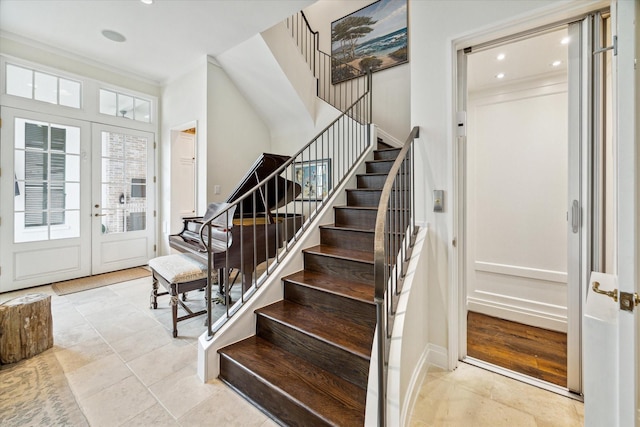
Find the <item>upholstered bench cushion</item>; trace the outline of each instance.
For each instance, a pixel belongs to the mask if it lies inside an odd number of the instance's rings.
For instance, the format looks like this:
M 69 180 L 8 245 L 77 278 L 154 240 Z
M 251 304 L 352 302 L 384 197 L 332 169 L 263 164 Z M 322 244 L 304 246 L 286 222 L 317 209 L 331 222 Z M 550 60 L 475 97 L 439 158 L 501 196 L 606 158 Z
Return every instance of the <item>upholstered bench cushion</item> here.
M 196 280 L 206 278 L 207 274 L 207 268 L 206 263 L 200 261 L 185 254 L 172 254 L 151 259 L 148 264 L 154 271 L 165 279 L 168 283 L 182 283 Z

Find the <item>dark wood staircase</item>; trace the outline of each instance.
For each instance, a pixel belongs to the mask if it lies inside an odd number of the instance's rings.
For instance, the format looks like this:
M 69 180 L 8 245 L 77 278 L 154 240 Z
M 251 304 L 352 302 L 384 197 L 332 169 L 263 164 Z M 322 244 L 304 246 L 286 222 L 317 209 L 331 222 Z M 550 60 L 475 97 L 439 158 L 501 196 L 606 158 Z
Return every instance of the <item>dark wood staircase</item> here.
M 356 189 L 347 190 L 347 205 L 334 208 L 335 224 L 320 226 L 321 244 L 304 250 L 304 270 L 283 278 L 285 299 L 256 310 L 257 320 L 256 335 L 220 350 L 220 379 L 253 403 L 280 424 L 296 426 L 355 426 L 364 424 L 367 383 L 376 318 L 374 301 L 373 262 L 374 229 L 378 204 L 384 180 L 399 151 L 379 141 L 373 160 L 366 163 L 366 174 L 358 175 Z

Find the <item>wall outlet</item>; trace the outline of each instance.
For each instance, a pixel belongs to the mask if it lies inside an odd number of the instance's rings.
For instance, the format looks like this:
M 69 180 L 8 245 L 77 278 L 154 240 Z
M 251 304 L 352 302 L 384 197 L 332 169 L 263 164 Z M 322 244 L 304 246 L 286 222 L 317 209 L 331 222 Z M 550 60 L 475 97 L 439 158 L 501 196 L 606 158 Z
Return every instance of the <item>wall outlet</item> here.
M 218 195 L 219 193 L 220 195 L 221 190 L 221 186 L 219 185 L 214 185 L 213 190 L 214 194 Z

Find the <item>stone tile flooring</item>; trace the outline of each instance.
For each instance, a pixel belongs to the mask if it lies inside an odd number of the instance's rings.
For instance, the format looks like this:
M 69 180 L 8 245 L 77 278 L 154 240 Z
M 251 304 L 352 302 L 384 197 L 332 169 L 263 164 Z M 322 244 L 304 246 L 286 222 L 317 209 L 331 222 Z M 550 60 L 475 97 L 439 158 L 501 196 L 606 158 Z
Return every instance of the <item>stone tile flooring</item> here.
M 430 367 L 415 403 L 409 425 L 413 427 L 457 426 L 526 427 L 565 427 L 582 426 L 584 422 L 583 403 L 461 362 L 456 371 L 448 372 L 436 367 Z
M 157 311 L 148 308 L 152 278 L 148 277 L 64 296 L 56 296 L 49 285 L 0 295 L 0 302 L 28 293 L 44 293 L 52 295 L 52 311 L 54 319 L 54 347 L 29 360 L 55 355 L 80 408 L 90 426 L 277 426 L 270 419 L 216 379 L 204 384 L 196 377 L 197 339 L 204 330 L 203 316 L 178 323 L 179 338 L 171 337 L 171 314 L 167 296 L 160 297 Z M 409 426 L 581 426 L 583 416 L 582 403 L 462 363 L 454 373 L 430 367 L 417 399 Z M 192 299 L 200 298 L 198 293 L 190 293 Z M 8 374 L 0 371 L 0 376 Z

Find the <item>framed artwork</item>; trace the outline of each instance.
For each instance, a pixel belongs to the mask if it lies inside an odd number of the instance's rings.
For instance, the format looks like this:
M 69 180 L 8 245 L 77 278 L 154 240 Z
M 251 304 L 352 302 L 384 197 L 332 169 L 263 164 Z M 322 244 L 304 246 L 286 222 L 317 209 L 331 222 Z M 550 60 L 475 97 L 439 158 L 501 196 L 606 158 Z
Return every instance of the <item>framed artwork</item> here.
M 320 159 L 294 163 L 295 182 L 302 186 L 302 191 L 298 199 L 307 200 L 321 200 L 326 197 L 331 186 L 331 172 L 330 159 Z
M 333 22 L 331 26 L 331 53 L 333 58 L 332 65 L 332 83 L 338 83 L 364 74 L 370 69 L 374 72 L 408 62 L 408 28 L 407 0 L 380 0 Z

